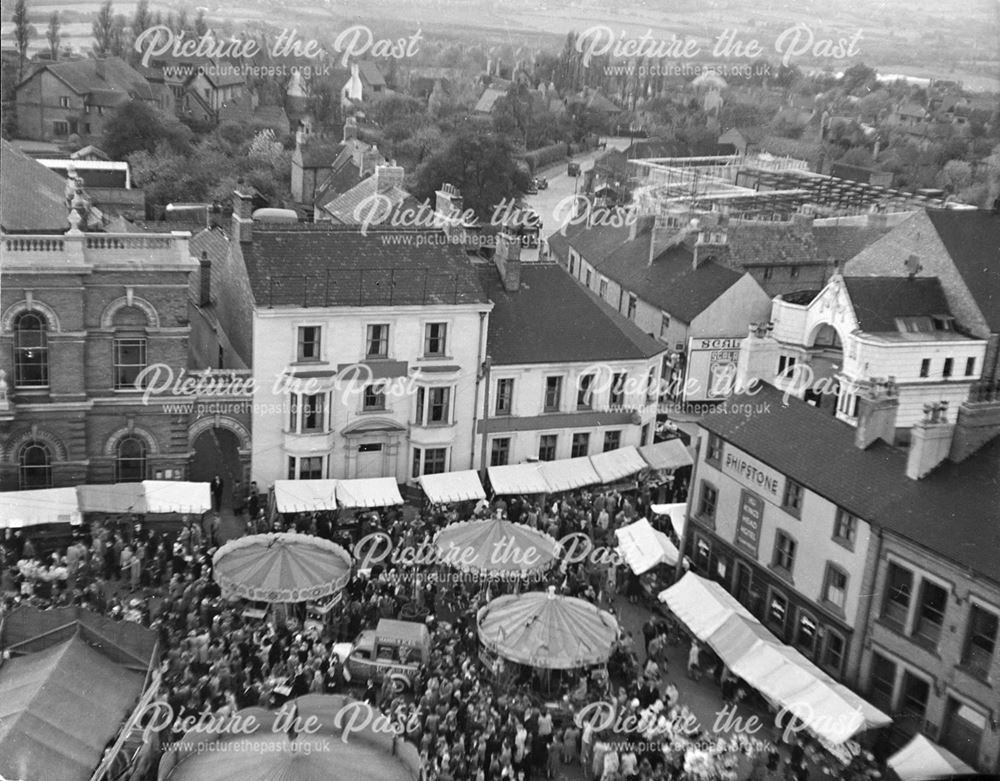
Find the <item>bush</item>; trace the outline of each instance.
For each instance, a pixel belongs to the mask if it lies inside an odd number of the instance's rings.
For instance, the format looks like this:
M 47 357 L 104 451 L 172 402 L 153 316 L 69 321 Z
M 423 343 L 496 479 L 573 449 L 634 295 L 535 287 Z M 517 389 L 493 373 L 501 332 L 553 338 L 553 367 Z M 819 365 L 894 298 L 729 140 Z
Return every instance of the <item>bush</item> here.
M 569 148 L 566 143 L 560 142 L 525 153 L 519 156 L 528 166 L 530 172 L 534 174 L 536 170 L 556 163 L 565 159 Z

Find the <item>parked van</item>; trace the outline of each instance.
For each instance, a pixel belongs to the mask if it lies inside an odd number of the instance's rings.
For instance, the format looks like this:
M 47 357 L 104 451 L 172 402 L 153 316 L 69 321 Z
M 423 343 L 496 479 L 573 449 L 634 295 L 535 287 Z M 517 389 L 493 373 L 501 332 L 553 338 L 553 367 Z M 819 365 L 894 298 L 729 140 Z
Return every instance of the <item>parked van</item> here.
M 395 679 L 397 690 L 407 687 L 421 666 L 428 662 L 430 650 L 430 634 L 425 624 L 421 623 L 388 619 L 381 619 L 375 630 L 364 630 L 357 636 L 348 660 L 348 668 L 352 679 L 363 681 L 369 678 L 380 681 L 387 675 Z

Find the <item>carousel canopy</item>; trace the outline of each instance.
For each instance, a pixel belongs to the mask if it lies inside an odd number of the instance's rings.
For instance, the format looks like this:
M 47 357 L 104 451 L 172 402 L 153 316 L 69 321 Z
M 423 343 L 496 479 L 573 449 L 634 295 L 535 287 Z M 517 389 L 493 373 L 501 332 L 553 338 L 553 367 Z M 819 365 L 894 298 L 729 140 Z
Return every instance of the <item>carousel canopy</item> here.
M 489 479 L 494 494 L 501 495 L 514 495 L 521 494 L 528 495 L 549 493 L 550 488 L 540 470 L 540 465 L 536 463 L 528 463 L 514 465 L 492 466 L 488 468 Z
M 489 573 L 526 573 L 544 570 L 556 560 L 560 550 L 560 544 L 549 535 L 522 524 L 516 524 L 509 521 L 492 518 L 484 520 L 468 521 L 454 523 L 441 530 L 435 538 L 435 544 L 442 560 L 462 570 Z
M 918 734 L 905 746 L 887 760 L 888 765 L 902 781 L 928 781 L 960 775 L 973 774 L 974 770 L 950 752 L 923 736 Z
M 18 528 L 46 524 L 65 523 L 80 524 L 82 520 L 76 488 L 69 487 L 0 493 L 0 528 Z
M 351 568 L 351 556 L 340 546 L 316 536 L 288 533 L 277 533 L 246 536 L 231 541 L 222 546 L 213 556 L 213 576 L 226 596 L 233 595 L 254 601 L 277 602 L 298 602 L 320 599 L 338 592 L 347 581 Z
M 550 492 L 560 492 L 572 490 L 588 485 L 596 484 L 601 482 L 601 477 L 594 468 L 588 456 L 543 462 L 538 466 L 543 478 L 548 485 Z
M 609 613 L 582 599 L 557 595 L 551 587 L 548 592 L 530 592 L 499 597 L 480 609 L 477 619 L 480 640 L 490 651 L 517 663 L 545 669 L 570 669 L 606 662 L 618 638 L 619 628 L 616 619 Z
M 735 599 L 718 584 L 689 572 L 675 584 L 661 593 L 660 598 L 697 638 L 709 645 L 732 672 L 762 693 L 771 703 L 796 715 L 811 732 L 833 746 L 839 746 L 858 732 L 891 723 L 891 718 L 834 680 L 795 649 L 783 644 Z
M 193 482 L 162 480 L 147 480 L 142 483 L 145 492 L 146 508 L 147 513 L 204 513 L 212 508 L 209 482 Z
M 638 450 L 633 445 L 608 451 L 590 456 L 590 460 L 602 483 L 612 483 L 630 476 L 648 467 Z
M 192 730 L 166 754 L 161 762 L 159 777 L 168 781 L 326 781 L 348 777 L 354 781 L 412 781 L 420 775 L 420 755 L 411 744 L 393 741 L 392 736 L 362 720 L 371 716 L 367 708 L 338 695 L 307 695 L 294 701 L 294 713 L 312 731 L 296 734 L 294 748 L 283 724 L 275 720 L 278 713 L 260 708 L 249 708 L 239 711 L 234 722 L 242 727 L 218 736 Z M 343 733 L 344 725 L 351 725 L 351 733 Z M 209 751 L 198 746 L 210 742 Z
M 689 450 L 678 437 L 668 440 L 639 447 L 640 455 L 650 467 L 657 470 L 673 470 L 685 466 L 693 465 L 693 459 Z
M 420 486 L 430 502 L 440 504 L 484 499 L 486 495 L 477 473 L 473 470 L 424 475 L 419 478 Z
M 388 477 L 342 480 L 338 481 L 336 489 L 336 497 L 339 504 L 346 508 L 372 508 L 403 504 L 403 500 L 400 494 L 398 486 L 394 478 Z
M 274 486 L 276 508 L 280 513 L 311 512 L 337 509 L 336 496 L 337 480 L 328 479 L 310 480 L 291 480 L 284 479 L 275 481 Z
M 634 573 L 641 574 L 662 563 L 675 566 L 679 558 L 679 552 L 666 534 L 653 528 L 646 518 L 614 531 L 618 541 L 618 550 Z
M 145 489 L 143 483 L 119 483 L 102 485 L 82 485 L 76 486 L 81 512 L 98 512 L 122 514 L 142 514 L 146 512 Z

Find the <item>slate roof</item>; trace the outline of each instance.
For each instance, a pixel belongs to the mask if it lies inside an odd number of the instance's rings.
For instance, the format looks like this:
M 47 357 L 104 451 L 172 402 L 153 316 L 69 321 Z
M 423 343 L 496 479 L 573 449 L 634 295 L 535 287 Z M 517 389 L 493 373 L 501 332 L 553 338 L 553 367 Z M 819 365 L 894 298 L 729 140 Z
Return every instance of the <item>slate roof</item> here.
M 42 71 L 46 70 L 62 81 L 75 92 L 82 95 L 98 92 L 104 93 L 111 92 L 146 100 L 153 100 L 152 91 L 149 84 L 143 76 L 119 57 L 108 57 L 101 60 L 87 59 L 59 62 L 46 65 L 24 80 L 22 84 Z M 103 64 L 103 76 L 98 74 L 99 64 Z M 115 105 L 104 102 L 95 105 Z M 110 100 L 106 95 L 102 100 Z
M 480 97 L 474 109 L 474 113 L 483 113 L 487 114 L 492 112 L 497 101 L 501 98 L 505 97 L 507 91 L 490 88 L 487 88 Z
M 1000 332 L 1000 216 L 985 210 L 927 210 L 927 215 L 992 332 Z
M 65 198 L 66 181 L 59 175 L 19 151 L 6 140 L 0 140 L 0 218 L 0 227 L 6 233 L 63 233 L 69 228 L 68 213 Z
M 360 224 L 357 211 L 362 204 L 366 205 L 362 219 L 368 217 L 370 224 L 379 224 L 388 217 L 391 211 L 404 205 L 411 206 L 416 210 L 418 203 L 404 188 L 394 186 L 379 193 L 383 197 L 377 200 L 378 212 L 370 215 L 372 201 L 366 201 L 377 193 L 376 177 L 372 175 L 363 180 L 325 205 L 323 209 L 338 222 L 345 225 Z
M 444 234 L 435 231 L 369 230 L 365 236 L 357 227 L 343 227 L 321 223 L 312 225 L 254 227 L 252 242 L 241 245 L 244 259 L 253 294 L 258 306 L 350 306 L 444 304 L 466 304 L 486 301 L 479 279 L 464 249 L 457 244 L 437 242 Z M 435 239 L 419 244 L 414 239 L 421 234 Z
M 791 396 L 786 403 L 782 392 L 765 384 L 754 394 L 735 398 L 731 409 L 742 409 L 738 401 L 754 405 L 767 404 L 767 410 L 751 415 L 735 412 L 716 411 L 703 417 L 699 425 L 862 519 L 900 535 L 956 563 L 1000 582 L 1000 513 L 1000 438 L 995 439 L 961 464 L 946 462 L 920 481 L 906 478 L 907 454 L 879 440 L 864 451 L 854 445 L 854 428 L 827 413 Z
M 668 347 L 644 332 L 594 295 L 577 284 L 564 270 L 554 263 L 521 264 L 519 289 L 511 294 L 504 289 L 498 271 L 491 266 L 480 269 L 480 278 L 485 294 L 496 304 L 490 315 L 487 341 L 489 353 L 495 365 L 581 362 L 606 360 L 643 360 L 664 352 Z
M 386 86 L 386 81 L 375 62 L 367 60 L 363 60 L 358 63 L 359 76 L 365 80 L 371 87 L 382 87 Z
M 738 281 L 744 274 L 715 262 L 705 262 L 694 269 L 692 251 L 682 244 L 670 248 L 657 256 L 651 266 L 648 261 L 651 234 L 648 229 L 639 232 L 634 240 L 629 240 L 629 226 L 589 228 L 581 224 L 567 228 L 567 243 L 600 273 L 681 321 L 689 324 Z M 555 251 L 561 246 L 557 241 Z
M 827 258 L 820 255 L 811 230 L 803 230 L 791 225 L 783 225 L 759 221 L 746 220 L 730 222 L 727 232 L 727 241 L 731 258 L 740 266 L 754 266 L 798 264 L 824 264 L 828 262 Z
M 812 229 L 813 239 L 815 243 L 818 258 L 826 260 L 831 259 L 842 265 L 890 231 L 890 227 L 880 228 L 871 226 L 835 225 L 814 225 Z
M 324 168 L 330 166 L 337 158 L 343 148 L 343 143 L 333 143 L 321 140 L 310 140 L 302 144 L 300 148 L 303 168 Z
M 868 333 L 898 333 L 895 318 L 940 315 L 949 315 L 951 311 L 938 278 L 934 277 L 913 278 L 896 276 L 877 277 L 844 277 L 844 283 L 852 303 L 861 330 Z

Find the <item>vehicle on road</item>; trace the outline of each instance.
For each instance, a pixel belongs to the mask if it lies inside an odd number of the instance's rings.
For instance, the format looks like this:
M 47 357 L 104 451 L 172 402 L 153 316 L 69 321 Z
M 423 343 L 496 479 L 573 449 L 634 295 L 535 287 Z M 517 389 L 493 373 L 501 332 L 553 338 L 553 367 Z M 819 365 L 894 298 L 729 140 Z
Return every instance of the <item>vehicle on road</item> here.
M 533 186 L 539 190 L 543 190 L 548 188 L 548 182 L 547 178 L 543 177 L 535 177 L 533 181 Z
M 387 676 L 391 678 L 395 689 L 400 690 L 407 688 L 422 665 L 427 665 L 430 648 L 430 636 L 427 626 L 422 623 L 381 618 L 375 630 L 364 630 L 357 636 L 348 659 L 348 669 L 353 679 L 382 681 Z

